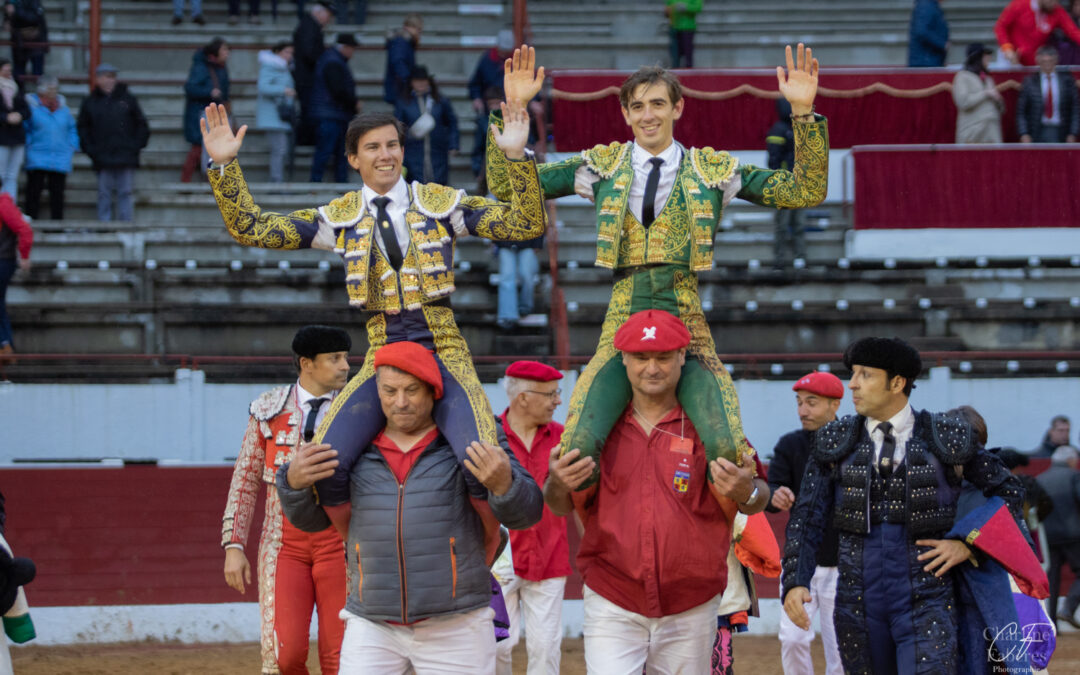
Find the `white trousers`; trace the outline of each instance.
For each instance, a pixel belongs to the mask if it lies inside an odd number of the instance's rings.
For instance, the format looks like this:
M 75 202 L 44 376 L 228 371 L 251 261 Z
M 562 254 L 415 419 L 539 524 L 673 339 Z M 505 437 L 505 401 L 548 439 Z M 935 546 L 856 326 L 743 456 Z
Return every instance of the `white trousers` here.
M 562 603 L 565 589 L 566 577 L 551 578 L 540 581 L 525 580 L 514 575 L 501 587 L 509 618 L 509 638 L 497 643 L 497 675 L 512 675 L 511 651 L 519 641 L 523 615 L 528 658 L 526 675 L 558 675 L 560 671 L 562 628 Z
M 346 622 L 339 669 L 340 675 L 402 675 L 413 672 L 417 675 L 435 674 L 474 675 L 494 675 L 495 659 L 495 639 L 492 621 L 494 614 L 489 606 L 472 611 L 443 617 L 430 618 L 408 626 L 396 625 L 381 621 L 372 621 L 343 610 L 340 616 Z
M 655 618 L 650 618 L 624 609 L 602 597 L 586 586 L 584 590 L 584 640 L 586 667 L 588 675 L 641 675 L 643 666 L 647 675 L 700 675 L 711 671 L 711 649 L 716 631 L 716 615 L 721 596 L 717 595 L 708 602 L 678 614 Z
M 819 612 L 819 619 L 826 663 L 826 675 L 842 675 L 843 671 L 839 653 L 833 619 L 838 571 L 838 567 L 825 567 L 817 566 L 809 588 L 811 601 L 803 606 L 811 620 L 815 612 Z M 785 675 L 814 675 L 810 646 L 815 636 L 813 629 L 803 630 L 794 624 L 781 609 L 779 636 L 781 643 L 781 655 L 783 668 Z

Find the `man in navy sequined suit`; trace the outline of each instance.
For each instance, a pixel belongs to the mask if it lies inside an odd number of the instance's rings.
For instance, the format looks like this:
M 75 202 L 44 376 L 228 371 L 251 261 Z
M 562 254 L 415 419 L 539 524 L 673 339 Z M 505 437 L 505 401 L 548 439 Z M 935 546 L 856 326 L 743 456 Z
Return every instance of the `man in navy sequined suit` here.
M 963 641 L 957 579 L 964 567 L 980 561 L 962 539 L 945 538 L 953 526 L 961 480 L 965 478 L 989 496 L 1001 496 L 1023 533 L 1019 516 L 1024 492 L 1018 479 L 973 439 L 970 426 L 962 419 L 912 409 L 907 399 L 922 368 L 919 352 L 898 338 L 863 338 L 848 346 L 843 361 L 853 372 L 849 385 L 857 413 L 820 428 L 787 530 L 782 582 L 785 611 L 797 626 L 810 627 L 803 604 L 811 599 L 807 589 L 815 569 L 815 554 L 828 518 L 839 532 L 839 577 L 834 620 L 844 671 L 850 674 L 972 673 L 988 671 L 987 644 Z

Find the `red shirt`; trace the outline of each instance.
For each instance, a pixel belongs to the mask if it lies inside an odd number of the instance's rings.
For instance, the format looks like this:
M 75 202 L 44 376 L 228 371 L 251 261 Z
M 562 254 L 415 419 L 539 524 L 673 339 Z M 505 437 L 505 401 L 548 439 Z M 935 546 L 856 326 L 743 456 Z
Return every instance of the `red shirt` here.
M 541 521 L 527 530 L 510 530 L 511 554 L 516 575 L 529 581 L 540 581 L 545 579 L 566 576 L 571 573 L 567 529 L 567 518 L 555 516 L 545 504 Z M 539 486 L 543 486 L 548 474 L 548 462 L 552 449 L 560 443 L 564 426 L 556 422 L 551 422 L 537 429 L 530 448 L 526 449 L 522 440 L 512 430 L 507 419 L 507 410 L 500 417 L 511 449 L 519 462 L 532 476 Z
M 634 418 L 632 403 L 619 419 L 606 441 L 600 460 L 600 482 L 593 499 L 586 506 L 585 531 L 576 562 L 586 584 L 599 595 L 625 609 L 649 617 L 671 616 L 702 604 L 724 591 L 726 583 L 730 530 L 726 516 L 708 488 L 705 449 L 689 419 L 678 405 L 648 435 Z M 678 451 L 679 436 L 686 438 L 689 453 Z
M 1045 43 L 1053 29 L 1060 28 L 1069 39 L 1080 44 L 1080 32 L 1065 9 L 1059 5 L 1049 12 L 1037 12 L 1032 9 L 1032 0 L 1013 0 L 1001 13 L 994 28 L 999 44 L 1004 50 L 1007 46 L 1016 50 L 1022 65 L 1035 66 L 1035 55 L 1037 48 Z
M 385 435 L 385 431 L 381 431 L 372 442 L 380 451 L 399 483 L 404 483 L 409 472 L 421 455 L 421 451 L 434 441 L 439 432 L 436 426 L 416 443 L 408 452 L 404 452 L 390 439 Z

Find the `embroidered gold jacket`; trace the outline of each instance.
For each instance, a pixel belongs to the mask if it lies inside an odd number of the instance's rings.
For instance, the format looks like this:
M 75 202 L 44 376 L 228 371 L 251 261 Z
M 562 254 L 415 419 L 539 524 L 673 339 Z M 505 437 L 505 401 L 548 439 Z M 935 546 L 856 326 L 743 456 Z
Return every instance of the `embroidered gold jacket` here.
M 436 184 L 413 183 L 409 187 L 410 205 L 406 213 L 410 239 L 402 267 L 396 274 L 378 245 L 373 245 L 374 215 L 367 210 L 360 191 L 353 191 L 318 209 L 305 209 L 286 214 L 265 212 L 254 203 L 236 159 L 221 169 L 207 172 L 228 232 L 238 243 L 248 246 L 283 249 L 318 248 L 333 250 L 344 258 L 346 269 L 346 283 L 351 306 L 390 313 L 417 309 L 454 291 L 453 260 L 456 236 L 474 235 L 498 241 L 524 241 L 544 235 L 546 217 L 534 160 L 506 161 L 504 167 L 507 199 L 504 203 L 466 195 L 464 191 Z
M 596 204 L 598 236 L 596 263 L 600 267 L 619 268 L 666 263 L 684 265 L 696 272 L 712 268 L 714 235 L 724 208 L 735 196 L 759 205 L 781 208 L 799 208 L 817 205 L 826 197 L 828 170 L 828 137 L 825 117 L 817 116 L 811 124 L 794 123 L 795 145 L 795 165 L 791 171 L 762 169 L 752 165 L 740 165 L 738 159 L 728 153 L 710 148 L 690 148 L 684 152 L 670 198 L 647 232 L 633 217 L 627 203 L 634 174 L 631 159 L 632 143 L 598 145 L 564 161 L 540 165 L 539 176 L 545 199 L 578 193 Z M 489 134 L 487 152 L 488 183 L 496 197 L 504 199 L 510 186 L 509 163 Z M 501 118 L 492 116 L 492 124 L 501 127 Z

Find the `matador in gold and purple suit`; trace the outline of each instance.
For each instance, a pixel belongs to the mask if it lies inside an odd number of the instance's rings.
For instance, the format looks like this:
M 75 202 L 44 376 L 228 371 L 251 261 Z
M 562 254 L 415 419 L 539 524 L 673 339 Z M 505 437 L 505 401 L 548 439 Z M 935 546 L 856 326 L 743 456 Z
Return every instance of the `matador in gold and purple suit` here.
M 682 318 L 692 337 L 676 394 L 705 444 L 709 461 L 721 456 L 741 466 L 754 452 L 743 434 L 736 392 L 726 368 L 717 355 L 714 340 L 705 319 L 698 292 L 698 273 L 712 268 L 715 232 L 725 206 L 736 197 L 767 207 L 800 208 L 819 204 L 827 193 L 828 143 L 826 119 L 819 115 L 808 122 L 794 122 L 795 166 L 790 170 L 769 170 L 741 164 L 731 154 L 709 148 L 686 148 L 674 142 L 678 168 L 669 196 L 656 195 L 663 206 L 651 224 L 644 227 L 629 204 L 634 175 L 632 142 L 600 145 L 560 162 L 540 165 L 539 174 L 545 200 L 577 193 L 595 204 L 597 223 L 597 266 L 614 270 L 614 287 L 596 353 L 586 366 L 572 394 L 562 445 L 563 452 L 579 448 L 583 456 L 598 457 L 610 430 L 631 399 L 631 389 L 619 354 L 613 345 L 614 334 L 630 315 L 648 309 L 661 309 Z M 494 145 L 489 132 L 487 156 L 488 182 L 497 198 L 508 196 L 512 185 L 505 155 Z M 599 474 L 599 460 L 592 480 L 586 481 L 579 490 L 589 486 Z M 497 115 L 492 116 L 493 127 L 502 124 Z
M 435 184 L 399 183 L 398 189 L 407 190 L 409 204 L 405 216 L 409 238 L 399 269 L 393 268 L 380 242 L 375 242 L 375 216 L 358 189 L 324 206 L 281 214 L 264 212 L 254 203 L 236 159 L 207 173 L 228 232 L 238 242 L 247 246 L 282 249 L 319 248 L 336 252 L 344 259 L 350 306 L 372 313 L 367 321 L 369 350 L 361 369 L 338 395 L 316 433 L 313 441 L 330 444 L 338 453 L 339 466 L 333 476 L 315 484 L 321 506 L 330 507 L 349 502 L 349 469 L 385 424 L 374 380 L 373 352 L 387 342 L 415 341 L 434 351 L 442 373 L 445 394 L 435 405 L 432 417 L 463 462 L 466 448 L 474 440 L 497 446 L 495 420 L 472 363 L 472 357 L 454 319 L 448 296 L 454 291 L 453 257 L 456 237 L 471 235 L 499 241 L 522 241 L 542 236 L 545 226 L 545 213 L 534 160 L 506 160 L 507 200 L 501 202 L 465 195 L 464 191 Z M 484 497 L 488 493 L 469 471 L 463 471 L 473 496 Z

